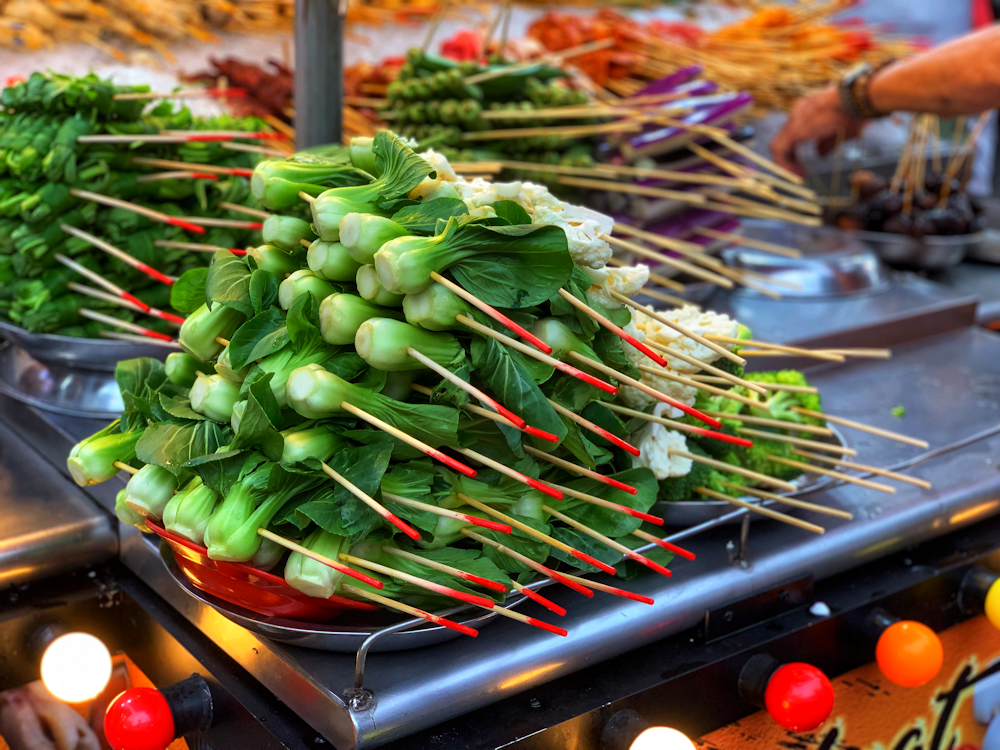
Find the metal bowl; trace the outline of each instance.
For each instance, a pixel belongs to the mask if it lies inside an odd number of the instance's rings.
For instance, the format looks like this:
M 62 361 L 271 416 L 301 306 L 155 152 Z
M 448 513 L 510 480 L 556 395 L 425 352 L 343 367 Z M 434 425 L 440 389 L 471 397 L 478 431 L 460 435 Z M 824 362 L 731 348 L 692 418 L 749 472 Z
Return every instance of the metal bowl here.
M 371 635 L 401 620 L 385 610 L 369 614 L 367 622 L 358 622 L 365 613 L 353 612 L 340 615 L 335 621 L 321 624 L 259 614 L 229 602 L 203 590 L 194 584 L 180 568 L 169 545 L 164 540 L 160 548 L 161 558 L 172 578 L 191 596 L 214 609 L 227 618 L 250 631 L 274 641 L 318 650 L 354 654 Z M 382 652 L 406 650 L 439 644 L 458 638 L 462 634 L 448 628 L 428 623 L 405 630 L 387 633 L 371 645 L 370 652 Z M 457 620 L 470 627 L 480 629 L 494 621 L 499 616 L 489 611 L 473 609 L 474 617 Z M 508 608 L 524 601 L 523 597 L 518 597 Z
M 719 500 L 692 500 L 681 501 L 658 501 L 654 507 L 657 514 L 670 526 L 691 526 L 710 521 L 732 512 L 736 507 L 732 504 Z M 782 497 L 795 497 L 821 488 L 833 482 L 832 478 L 822 475 L 810 473 L 805 473 L 790 482 L 798 488 L 793 492 L 774 492 Z M 818 441 L 847 447 L 847 443 L 842 433 L 834 425 L 825 425 L 835 433 L 831 438 L 815 437 Z M 742 496 L 741 500 L 755 504 L 760 503 L 762 499 L 752 496 Z M 794 514 L 797 509 L 791 506 L 779 506 L 782 513 Z M 751 521 L 763 519 L 761 514 L 750 513 Z M 729 523 L 740 523 L 743 519 L 737 518 Z M 771 501 L 765 501 L 769 506 Z
M 119 361 L 140 357 L 151 357 L 164 360 L 170 349 L 154 344 L 144 344 L 108 339 L 91 339 L 49 334 L 32 333 L 8 321 L 0 320 L 0 337 L 21 348 L 39 362 L 57 364 L 102 372 L 113 372 Z
M 985 239 L 985 232 L 961 235 L 941 236 L 927 236 L 920 238 L 882 232 L 839 230 L 862 241 L 874 249 L 884 261 L 893 265 L 926 270 L 939 270 L 952 267 L 958 264 L 969 254 L 974 254 L 975 250 Z

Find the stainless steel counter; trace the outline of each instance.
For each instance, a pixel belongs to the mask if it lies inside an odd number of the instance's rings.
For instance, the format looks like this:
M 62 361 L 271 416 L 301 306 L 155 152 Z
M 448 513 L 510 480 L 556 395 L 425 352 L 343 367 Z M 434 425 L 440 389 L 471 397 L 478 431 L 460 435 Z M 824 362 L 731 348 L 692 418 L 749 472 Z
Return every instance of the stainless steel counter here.
M 0 589 L 75 570 L 112 559 L 118 550 L 117 521 L 99 508 L 69 480 L 24 443 L 13 429 L 0 422 L 0 553 Z
M 748 565 L 733 564 L 725 546 L 739 535 L 739 526 L 715 529 L 693 538 L 686 544 L 699 555 L 695 562 L 676 561 L 672 580 L 649 574 L 627 583 L 629 588 L 657 598 L 654 607 L 600 595 L 591 600 L 554 587 L 546 592 L 570 611 L 559 623 L 571 632 L 565 640 L 506 620 L 483 629 L 478 637 L 409 652 L 374 654 L 369 658 L 365 685 L 374 692 L 374 704 L 362 711 L 350 711 L 341 696 L 353 685 L 355 658 L 273 643 L 252 634 L 187 595 L 166 574 L 154 544 L 133 529 L 122 530 L 121 559 L 183 615 L 340 750 L 374 747 L 691 627 L 708 611 L 806 575 L 821 579 L 1000 512 L 1000 337 L 978 329 L 968 328 L 897 347 L 894 359 L 817 368 L 810 375 L 823 393 L 828 412 L 928 438 L 932 452 L 912 472 L 934 483 L 931 492 L 903 484 L 893 496 L 854 486 L 836 486 L 813 493 L 808 499 L 854 511 L 853 523 L 805 515 L 828 529 L 822 537 L 770 521 L 751 525 Z M 846 435 L 864 462 L 885 467 L 920 458 L 921 450 L 849 430 Z M 61 445 L 53 420 L 33 422 L 26 432 L 44 454 L 64 456 L 70 442 L 96 425 L 60 417 Z M 107 504 L 115 488 L 106 482 L 93 493 Z M 893 418 L 889 411 L 898 404 L 906 407 L 905 419 Z

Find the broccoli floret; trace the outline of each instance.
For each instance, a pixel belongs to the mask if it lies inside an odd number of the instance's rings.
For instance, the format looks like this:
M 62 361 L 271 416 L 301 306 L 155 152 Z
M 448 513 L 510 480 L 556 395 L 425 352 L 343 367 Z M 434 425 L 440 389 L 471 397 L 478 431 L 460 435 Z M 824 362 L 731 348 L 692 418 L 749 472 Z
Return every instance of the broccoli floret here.
M 720 357 L 711 364 L 717 369 L 722 370 L 737 377 L 744 377 L 745 370 L 743 366 L 725 357 Z M 739 348 L 736 346 L 734 351 Z
M 798 476 L 802 473 L 799 469 L 768 460 L 767 455 L 773 455 L 784 458 L 796 458 L 792 455 L 791 446 L 787 443 L 756 438 L 752 447 L 746 448 L 738 446 L 734 447 L 731 458 L 726 461 L 748 469 L 779 479 L 788 480 Z
M 733 444 L 720 440 L 691 434 L 686 436 L 688 446 L 696 446 L 706 455 L 714 459 L 723 460 L 731 451 Z M 735 429 L 739 424 L 723 419 L 722 427 L 714 431 L 736 436 Z M 694 426 L 705 427 L 702 423 L 692 417 L 685 417 L 684 421 Z
M 665 501 L 680 501 L 694 499 L 700 497 L 693 491 L 697 486 L 711 486 L 713 469 L 701 463 L 693 462 L 691 469 L 687 475 L 665 479 L 659 482 L 659 488 L 658 499 Z M 688 441 L 688 452 L 699 455 L 706 455 L 704 450 Z

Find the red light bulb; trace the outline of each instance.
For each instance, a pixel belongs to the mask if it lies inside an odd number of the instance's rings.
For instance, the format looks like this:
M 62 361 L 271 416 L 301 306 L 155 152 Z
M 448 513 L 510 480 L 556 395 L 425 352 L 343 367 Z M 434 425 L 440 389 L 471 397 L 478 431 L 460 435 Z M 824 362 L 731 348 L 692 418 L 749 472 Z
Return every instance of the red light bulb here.
M 887 679 L 898 685 L 905 687 L 914 687 L 924 685 L 937 675 L 943 665 L 943 647 L 939 638 L 935 632 L 924 624 L 914 621 L 897 621 L 884 630 L 878 641 L 876 648 L 876 660 L 880 669 Z
M 791 731 L 808 731 L 818 728 L 830 715 L 833 708 L 834 697 L 832 685 L 824 673 L 812 665 L 801 663 L 789 663 L 781 666 L 775 671 L 768 682 L 764 697 L 766 710 L 779 725 Z
M 107 739 L 113 750 L 164 750 L 175 738 L 175 724 L 170 707 L 165 697 L 156 689 L 141 687 L 126 690 L 115 699 L 109 707 L 105 715 L 104 728 Z

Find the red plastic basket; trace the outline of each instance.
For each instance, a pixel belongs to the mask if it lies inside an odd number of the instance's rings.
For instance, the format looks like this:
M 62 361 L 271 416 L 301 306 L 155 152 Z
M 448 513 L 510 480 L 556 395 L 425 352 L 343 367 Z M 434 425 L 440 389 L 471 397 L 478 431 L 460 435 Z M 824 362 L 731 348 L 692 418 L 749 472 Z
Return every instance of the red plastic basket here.
M 336 596 L 324 599 L 309 596 L 288 585 L 283 578 L 254 568 L 247 564 L 212 560 L 207 555 L 207 549 L 175 534 L 147 519 L 147 527 L 168 543 L 179 568 L 195 587 L 225 601 L 261 615 L 311 622 L 326 622 L 348 610 L 380 610 L 377 605 Z

